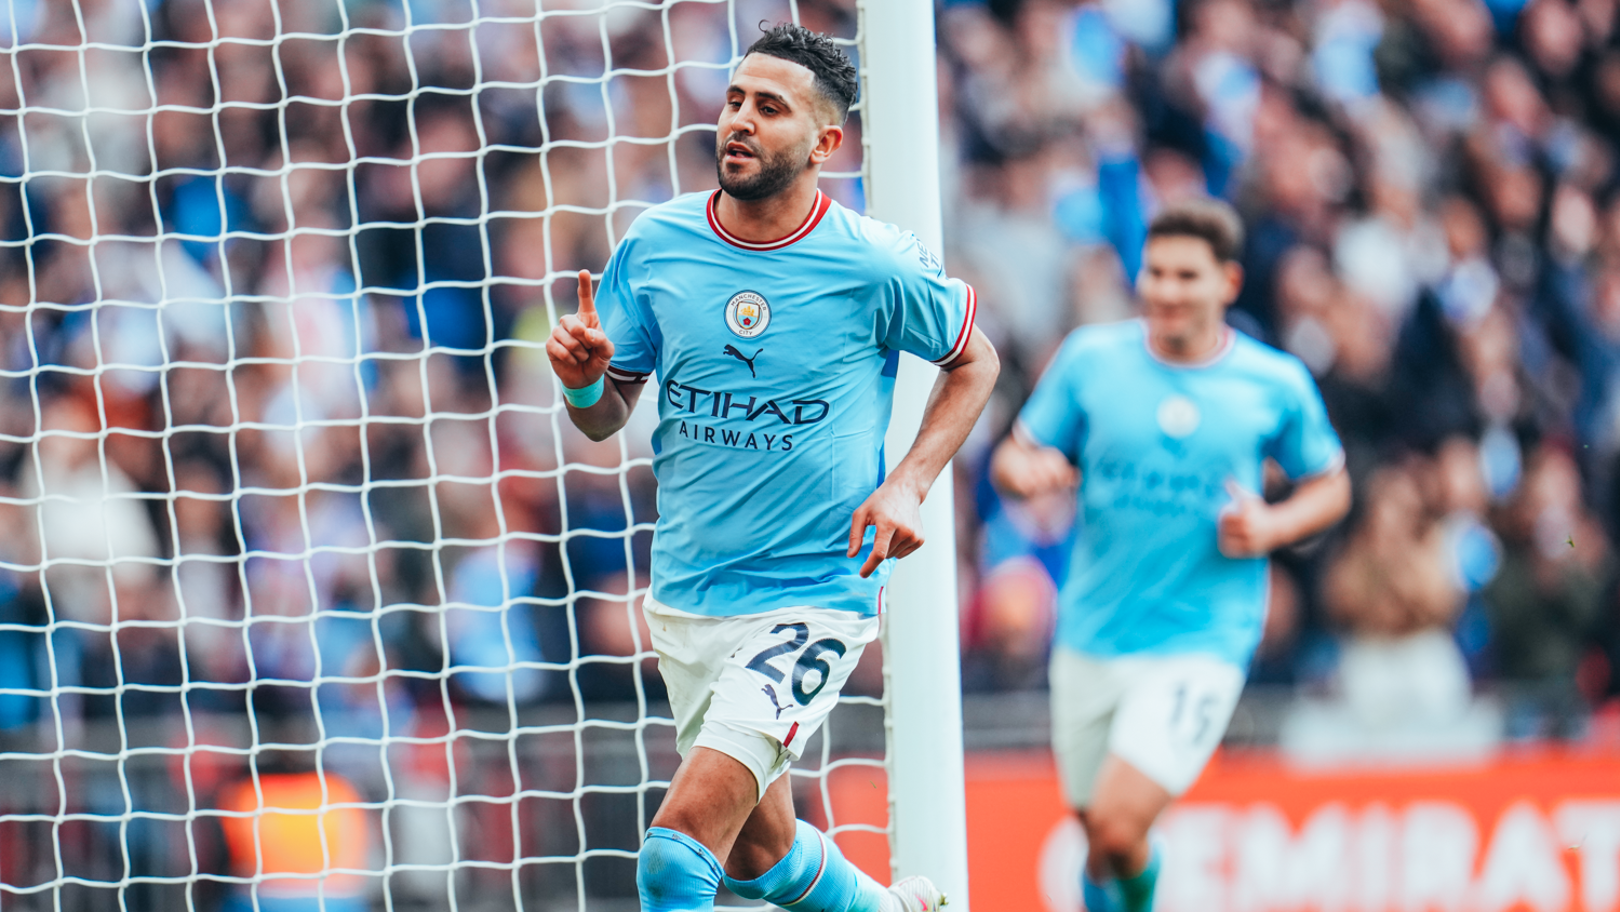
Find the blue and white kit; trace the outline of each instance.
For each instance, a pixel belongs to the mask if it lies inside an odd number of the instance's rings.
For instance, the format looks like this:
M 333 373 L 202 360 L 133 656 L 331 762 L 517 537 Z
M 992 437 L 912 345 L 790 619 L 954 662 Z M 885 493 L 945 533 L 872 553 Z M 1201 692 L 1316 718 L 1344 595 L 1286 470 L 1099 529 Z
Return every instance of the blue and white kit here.
M 1032 442 L 1058 449 L 1080 468 L 1081 528 L 1061 592 L 1057 643 L 1096 657 L 1148 654 L 1204 653 L 1245 668 L 1260 637 L 1265 602 L 1266 558 L 1229 559 L 1217 549 L 1218 516 L 1231 502 L 1227 481 L 1254 492 L 1261 490 L 1263 462 L 1269 457 L 1295 480 L 1330 472 L 1342 464 L 1342 449 L 1309 371 L 1295 358 L 1229 329 L 1220 351 L 1200 365 L 1163 362 L 1149 349 L 1145 323 L 1129 321 L 1078 329 L 1068 337 L 1021 412 L 1016 432 Z
M 858 574 L 864 557 L 846 557 L 850 517 L 883 478 L 882 445 L 889 421 L 898 353 L 905 350 L 943 366 L 958 357 L 968 342 L 975 309 L 973 289 L 945 275 L 938 260 L 911 233 L 853 213 L 819 192 L 811 213 L 795 233 L 770 243 L 750 243 L 727 234 L 715 214 L 720 192 L 689 195 L 652 208 L 636 220 L 606 266 L 597 302 L 604 327 L 617 349 L 608 375 L 623 382 L 656 376 L 660 420 L 652 440 L 659 511 L 652 552 L 652 593 L 659 602 L 692 614 L 730 617 L 804 604 L 874 615 L 888 566 L 862 580 Z
M 1237 702 L 1265 618 L 1267 559 L 1229 558 L 1218 548 L 1218 516 L 1232 504 L 1228 481 L 1257 493 L 1267 457 L 1296 480 L 1331 472 L 1342 463 L 1342 451 L 1313 380 L 1300 361 L 1229 329 L 1217 354 L 1200 364 L 1173 364 L 1156 358 L 1141 320 L 1078 329 L 1067 339 L 1022 411 L 1015 433 L 1030 443 L 1057 448 L 1080 468 L 1080 529 L 1062 589 L 1051 669 L 1053 747 L 1070 805 L 1086 808 L 1107 754 L 1122 758 L 1175 796 L 1191 786 L 1219 742 Z
M 659 513 L 652 545 L 651 594 L 644 605 L 678 725 L 678 749 L 709 748 L 737 759 L 752 771 L 761 795 L 785 771 L 826 718 L 867 643 L 876 637 L 889 560 L 865 580 L 858 574 L 871 549 L 872 529 L 859 556 L 846 556 L 852 515 L 883 481 L 883 452 L 899 355 L 903 350 L 944 366 L 956 360 L 969 343 L 975 309 L 973 289 L 946 276 L 938 260 L 912 234 L 851 212 L 819 192 L 807 218 L 791 235 L 769 243 L 747 242 L 728 233 L 717 218 L 718 193 L 688 195 L 650 209 L 636 220 L 606 266 L 597 301 L 604 329 L 616 347 L 608 375 L 623 383 L 655 377 L 659 419 L 652 441 Z

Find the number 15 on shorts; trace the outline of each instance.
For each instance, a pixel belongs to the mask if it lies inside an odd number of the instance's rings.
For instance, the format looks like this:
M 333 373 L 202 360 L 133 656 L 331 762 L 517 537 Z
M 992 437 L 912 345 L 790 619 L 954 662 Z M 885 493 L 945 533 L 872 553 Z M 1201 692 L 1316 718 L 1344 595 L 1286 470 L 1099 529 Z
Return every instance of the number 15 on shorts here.
M 1209 745 L 1209 738 L 1219 738 L 1224 729 L 1225 715 L 1222 711 L 1225 702 L 1221 693 L 1199 688 L 1192 683 L 1183 681 L 1177 684 L 1173 690 L 1172 707 L 1169 722 L 1173 738 L 1180 741 L 1190 749 L 1200 751 Z

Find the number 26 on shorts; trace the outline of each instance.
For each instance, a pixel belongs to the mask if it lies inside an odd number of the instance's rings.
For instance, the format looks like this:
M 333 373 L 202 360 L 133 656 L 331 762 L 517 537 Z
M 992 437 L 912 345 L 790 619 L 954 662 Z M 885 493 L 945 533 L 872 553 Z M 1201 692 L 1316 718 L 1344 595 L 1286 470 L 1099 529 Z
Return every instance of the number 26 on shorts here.
M 792 679 L 791 689 L 794 700 L 802 706 L 807 706 L 822 690 L 828 682 L 832 669 L 824 657 L 830 654 L 841 658 L 847 653 L 847 646 L 840 640 L 830 637 L 820 639 L 804 648 L 809 638 L 809 626 L 801 622 L 777 624 L 771 631 L 772 635 L 792 631 L 791 638 L 762 650 L 749 660 L 745 667 L 780 684 L 789 675 L 772 663 L 773 659 L 803 649 L 791 669 Z M 805 683 L 812 673 L 816 674 L 814 687 L 806 690 Z

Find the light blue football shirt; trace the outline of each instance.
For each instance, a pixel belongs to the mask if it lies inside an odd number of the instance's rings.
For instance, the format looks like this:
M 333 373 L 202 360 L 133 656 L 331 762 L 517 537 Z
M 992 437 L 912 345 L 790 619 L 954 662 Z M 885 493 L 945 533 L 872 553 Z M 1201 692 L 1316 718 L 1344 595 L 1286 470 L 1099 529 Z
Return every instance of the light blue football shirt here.
M 1065 341 L 1020 414 L 1018 434 L 1064 452 L 1081 470 L 1079 497 L 1083 524 L 1061 592 L 1056 642 L 1093 656 L 1206 653 L 1246 668 L 1260 637 L 1266 602 L 1266 558 L 1229 559 L 1217 549 L 1217 518 L 1232 501 L 1225 484 L 1229 478 L 1250 491 L 1260 491 L 1264 459 L 1273 458 L 1292 479 L 1329 472 L 1342 463 L 1341 447 L 1311 375 L 1299 360 L 1231 330 L 1221 351 L 1203 364 L 1185 367 L 1160 360 L 1148 347 L 1145 323 L 1134 321 L 1077 329 Z
M 863 581 L 858 575 L 871 544 L 855 559 L 846 556 L 851 516 L 883 479 L 882 447 L 890 416 L 898 353 L 905 350 L 942 365 L 956 359 L 967 344 L 975 309 L 973 289 L 945 275 L 937 259 L 910 233 L 851 212 L 820 193 L 807 220 L 790 236 L 764 244 L 730 236 L 714 215 L 719 191 L 681 197 L 648 210 L 635 221 L 607 263 L 597 300 L 601 320 L 616 349 L 609 375 L 635 382 L 655 374 L 660 421 L 652 438 L 659 513 L 652 544 L 651 595 L 670 608 L 706 616 L 733 616 L 805 604 L 875 615 L 891 561 Z

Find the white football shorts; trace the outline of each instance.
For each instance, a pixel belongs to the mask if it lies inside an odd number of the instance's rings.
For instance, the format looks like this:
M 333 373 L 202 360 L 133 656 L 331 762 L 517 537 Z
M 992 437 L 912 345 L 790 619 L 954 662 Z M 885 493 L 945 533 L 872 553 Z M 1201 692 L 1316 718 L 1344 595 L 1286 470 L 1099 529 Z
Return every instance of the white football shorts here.
M 1089 806 L 1096 780 L 1108 753 L 1123 759 L 1175 796 L 1184 793 L 1196 780 L 1222 738 L 1245 683 L 1245 670 L 1209 655 L 1141 655 L 1107 658 L 1091 656 L 1060 646 L 1053 650 L 1050 674 L 1053 749 L 1066 796 L 1073 808 Z
M 805 745 L 826 720 L 867 644 L 878 636 L 879 617 L 863 617 L 847 611 L 813 607 L 795 607 L 742 616 L 713 618 L 689 614 L 659 603 L 649 596 L 643 603 L 661 676 L 666 686 L 676 726 L 677 749 L 684 758 L 694 746 L 713 749 L 736 759 L 753 771 L 760 795 L 800 757 Z

